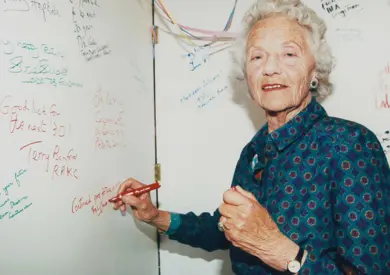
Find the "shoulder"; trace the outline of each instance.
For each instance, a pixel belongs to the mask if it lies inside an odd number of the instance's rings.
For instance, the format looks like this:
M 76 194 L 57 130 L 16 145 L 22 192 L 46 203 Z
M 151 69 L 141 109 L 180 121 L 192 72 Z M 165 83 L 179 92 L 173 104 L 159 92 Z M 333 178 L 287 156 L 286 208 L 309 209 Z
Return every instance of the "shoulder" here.
M 390 170 L 386 155 L 376 135 L 370 129 L 363 125 L 356 122 L 334 117 L 328 117 L 323 119 L 321 128 L 322 134 L 327 136 L 330 146 L 329 160 L 333 169 L 340 167 L 344 170 L 351 170 L 352 173 L 363 172 L 371 174 L 371 171 L 381 171 L 381 174 L 386 177 L 390 176 Z
M 333 145 L 337 147 L 344 146 L 351 149 L 356 149 L 357 151 L 361 151 L 365 149 L 377 151 L 381 151 L 382 149 L 379 141 L 376 135 L 367 127 L 363 125 L 356 122 L 336 117 L 332 117 L 326 116 L 313 127 L 317 128 L 315 130 L 319 135 L 324 136 L 330 137 Z

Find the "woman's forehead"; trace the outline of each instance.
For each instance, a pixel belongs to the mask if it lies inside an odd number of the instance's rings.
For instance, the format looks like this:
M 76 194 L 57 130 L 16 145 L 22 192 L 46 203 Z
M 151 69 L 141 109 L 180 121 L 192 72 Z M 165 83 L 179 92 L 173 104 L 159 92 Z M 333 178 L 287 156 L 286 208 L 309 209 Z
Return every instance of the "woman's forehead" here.
M 258 42 L 266 40 L 271 40 L 276 43 L 283 43 L 287 41 L 292 41 L 302 46 L 306 45 L 305 41 L 307 37 L 307 30 L 296 22 L 292 21 L 284 16 L 274 16 L 258 21 L 252 28 L 249 33 L 248 38 L 248 46 L 253 46 Z

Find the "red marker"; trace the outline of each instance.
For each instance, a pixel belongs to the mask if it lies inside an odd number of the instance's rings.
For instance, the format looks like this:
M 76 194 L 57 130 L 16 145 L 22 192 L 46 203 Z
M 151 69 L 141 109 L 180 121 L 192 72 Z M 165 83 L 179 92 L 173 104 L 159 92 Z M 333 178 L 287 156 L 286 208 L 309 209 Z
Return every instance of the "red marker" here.
M 128 195 L 132 195 L 139 196 L 143 194 L 159 188 L 160 188 L 160 184 L 157 182 L 149 185 L 148 185 L 135 189 L 125 191 L 112 198 L 108 200 L 109 202 L 114 203 L 119 202 L 123 196 Z

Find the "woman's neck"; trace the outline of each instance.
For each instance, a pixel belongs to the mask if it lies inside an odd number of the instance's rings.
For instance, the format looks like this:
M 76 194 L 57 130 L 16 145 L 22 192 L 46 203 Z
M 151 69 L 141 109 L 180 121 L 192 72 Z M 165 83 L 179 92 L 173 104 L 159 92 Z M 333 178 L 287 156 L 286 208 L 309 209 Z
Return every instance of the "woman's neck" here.
M 294 117 L 305 108 L 310 103 L 311 99 L 311 95 L 309 92 L 309 95 L 303 100 L 299 106 L 292 108 L 287 109 L 281 112 L 274 113 L 266 112 L 266 116 L 268 124 L 268 133 L 270 133 L 281 127 Z

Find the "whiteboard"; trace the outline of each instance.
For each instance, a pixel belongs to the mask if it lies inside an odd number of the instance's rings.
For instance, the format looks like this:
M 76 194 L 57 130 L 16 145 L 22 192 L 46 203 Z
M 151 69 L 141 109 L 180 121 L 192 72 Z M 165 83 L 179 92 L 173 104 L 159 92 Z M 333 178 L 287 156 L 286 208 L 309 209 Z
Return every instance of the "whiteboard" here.
M 171 33 L 182 35 L 177 28 L 158 14 L 160 30 L 159 43 L 156 47 L 157 125 L 158 147 L 158 160 L 161 164 L 163 188 L 159 192 L 159 202 L 162 209 L 184 213 L 192 210 L 197 214 L 204 212 L 212 212 L 221 204 L 223 192 L 230 187 L 235 166 L 241 150 L 265 121 L 263 112 L 257 108 L 249 98 L 245 83 L 236 79 L 235 68 L 228 50 L 213 54 L 217 50 L 223 47 L 204 48 L 191 45 Z M 323 103 L 329 115 L 356 121 L 367 126 L 378 135 L 385 147 L 390 145 L 390 135 L 385 132 L 390 130 L 390 51 L 390 2 L 386 0 L 378 1 L 374 5 L 361 0 L 329 1 L 320 1 L 308 0 L 306 3 L 316 11 L 326 21 L 328 28 L 328 39 L 336 59 L 336 66 L 331 77 L 335 87 L 334 94 Z M 161 274 L 176 274 L 182 270 L 187 275 L 209 274 L 213 275 L 232 274 L 228 253 L 219 251 L 211 253 L 190 247 L 164 237 L 161 247 Z M 207 30 L 222 31 L 235 1 L 218 0 L 214 1 L 165 0 L 164 4 L 176 22 L 185 26 Z M 230 32 L 238 32 L 241 28 L 241 19 L 246 10 L 253 1 L 238 1 L 236 12 Z M 336 3 L 341 7 L 337 11 L 328 7 Z M 390 146 L 386 152 L 390 158 Z M 355 9 L 347 8 L 358 5 Z M 202 36 L 200 33 L 191 33 Z M 198 45 L 206 43 L 201 41 Z
M 0 274 L 9 275 L 39 274 L 44 275 L 92 274 L 97 275 L 158 274 L 156 230 L 133 221 L 131 214 L 114 211 L 107 200 L 117 192 L 119 182 L 128 177 L 135 177 L 145 182 L 152 182 L 154 165 L 153 62 L 150 28 L 152 21 L 151 3 L 146 1 L 70 0 L 21 1 L 3 0 L 0 4 L 0 129 L 2 139 L 0 149 L 3 157 L 0 174 L 0 215 L 1 257 Z

